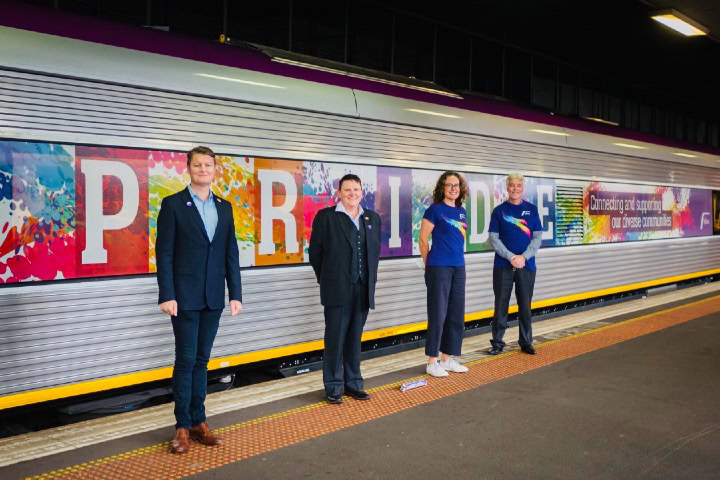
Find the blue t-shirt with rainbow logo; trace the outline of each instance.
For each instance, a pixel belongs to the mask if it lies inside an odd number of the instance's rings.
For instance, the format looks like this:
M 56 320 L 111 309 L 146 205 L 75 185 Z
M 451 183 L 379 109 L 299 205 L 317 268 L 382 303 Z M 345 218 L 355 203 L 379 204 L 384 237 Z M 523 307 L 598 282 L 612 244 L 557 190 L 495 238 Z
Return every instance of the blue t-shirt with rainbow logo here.
M 431 266 L 464 266 L 464 247 L 467 228 L 466 217 L 466 210 L 462 207 L 452 207 L 444 203 L 435 203 L 426 209 L 423 218 L 431 222 L 434 226 L 432 233 L 432 246 L 428 255 L 426 265 Z
M 521 204 L 515 205 L 507 201 L 495 207 L 491 216 L 489 228 L 489 232 L 499 233 L 499 239 L 509 251 L 517 255 L 522 254 L 531 242 L 533 232 L 543 230 L 537 207 L 529 202 L 523 200 Z M 494 260 L 494 268 L 512 268 L 510 262 L 496 254 Z M 525 268 L 536 271 L 535 256 L 527 260 Z

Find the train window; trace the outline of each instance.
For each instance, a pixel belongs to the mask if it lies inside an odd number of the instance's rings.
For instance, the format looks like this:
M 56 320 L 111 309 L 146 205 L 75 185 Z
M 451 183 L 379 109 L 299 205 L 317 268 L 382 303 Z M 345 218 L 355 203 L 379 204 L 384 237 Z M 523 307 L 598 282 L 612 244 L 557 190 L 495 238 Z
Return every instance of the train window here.
M 472 63 L 471 90 L 499 96 L 502 95 L 503 61 L 503 48 L 500 46 L 481 39 L 475 38 L 472 42 Z
M 287 50 L 289 49 L 289 5 L 285 2 L 228 2 L 228 36 L 233 39 L 241 40 L 271 47 Z

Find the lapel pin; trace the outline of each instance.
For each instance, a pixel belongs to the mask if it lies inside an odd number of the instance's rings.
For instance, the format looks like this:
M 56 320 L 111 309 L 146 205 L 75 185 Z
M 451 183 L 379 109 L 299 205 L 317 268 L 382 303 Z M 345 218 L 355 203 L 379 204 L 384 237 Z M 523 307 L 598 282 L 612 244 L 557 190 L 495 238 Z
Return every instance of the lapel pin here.
M 188 202 L 185 204 L 189 207 L 190 207 L 192 206 L 192 202 Z
M 370 220 L 369 217 L 365 217 L 365 220 L 368 221 Z
M 216 199 L 218 203 L 222 202 L 220 201 L 222 200 L 218 198 Z
M 368 229 L 372 229 L 372 225 L 368 225 L 367 227 Z

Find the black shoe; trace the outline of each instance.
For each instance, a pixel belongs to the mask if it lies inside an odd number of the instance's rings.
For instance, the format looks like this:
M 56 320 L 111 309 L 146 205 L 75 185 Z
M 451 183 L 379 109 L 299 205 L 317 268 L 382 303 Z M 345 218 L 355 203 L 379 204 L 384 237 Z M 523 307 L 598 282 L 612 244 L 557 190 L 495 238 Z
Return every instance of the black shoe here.
M 346 387 L 345 392 L 345 393 L 351 397 L 357 400 L 368 400 L 372 397 L 366 391 L 362 390 L 357 391 L 348 389 Z
M 499 348 L 495 346 L 493 346 L 488 352 L 489 355 L 493 355 L 494 356 L 499 354 L 502 353 L 503 349 L 504 348 Z
M 521 351 L 526 354 L 532 355 L 536 355 L 537 353 L 536 349 L 531 345 L 527 345 L 529 346 L 525 346 L 521 347 Z
M 338 395 L 327 395 L 327 402 L 330 404 L 342 404 L 343 402 L 342 395 L 340 394 L 336 394 Z

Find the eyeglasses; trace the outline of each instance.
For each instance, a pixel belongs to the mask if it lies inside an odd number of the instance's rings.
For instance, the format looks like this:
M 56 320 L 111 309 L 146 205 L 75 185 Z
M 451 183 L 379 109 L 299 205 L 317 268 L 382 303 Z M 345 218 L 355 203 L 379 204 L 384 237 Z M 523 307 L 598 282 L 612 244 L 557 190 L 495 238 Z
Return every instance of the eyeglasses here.
M 450 190 L 458 189 L 460 188 L 460 184 L 458 183 L 446 183 L 445 182 L 444 187 Z

